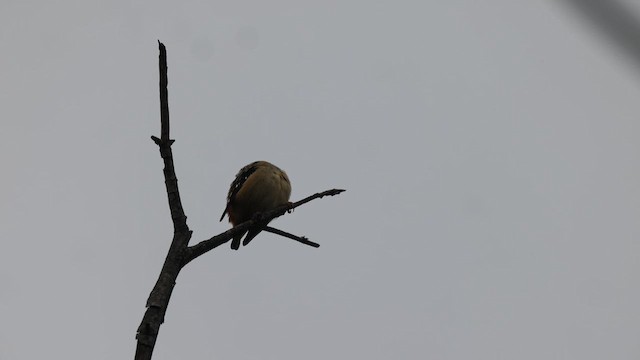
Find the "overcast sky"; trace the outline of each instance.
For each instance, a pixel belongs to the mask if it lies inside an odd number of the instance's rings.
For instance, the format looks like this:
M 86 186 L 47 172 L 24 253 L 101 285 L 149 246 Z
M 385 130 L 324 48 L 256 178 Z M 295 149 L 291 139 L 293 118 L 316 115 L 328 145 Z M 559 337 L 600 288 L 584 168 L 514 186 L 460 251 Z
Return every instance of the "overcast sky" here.
M 320 243 L 318 250 L 266 233 L 238 252 L 221 246 L 188 265 L 179 276 L 153 359 L 639 359 L 640 331 L 640 66 L 573 7 L 553 1 L 464 0 L 456 1 L 191 1 L 169 2 L 1 0 L 0 5 L 0 161 L 3 170 L 0 191 L 0 359 L 133 359 L 136 332 L 173 234 L 159 153 L 150 136 L 160 134 L 156 40 L 168 46 L 169 94 L 173 148 L 182 199 L 195 243 L 230 228 L 219 220 L 230 181 L 241 167 L 254 160 L 268 160 L 286 170 L 292 182 L 292 201 L 329 188 L 347 188 L 340 196 L 314 201 L 273 222 L 274 226 Z

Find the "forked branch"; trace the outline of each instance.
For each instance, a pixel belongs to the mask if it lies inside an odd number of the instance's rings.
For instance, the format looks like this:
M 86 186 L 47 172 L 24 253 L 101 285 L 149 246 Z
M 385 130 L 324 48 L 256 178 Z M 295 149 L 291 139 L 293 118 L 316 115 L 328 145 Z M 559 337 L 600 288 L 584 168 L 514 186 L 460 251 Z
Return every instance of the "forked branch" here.
M 171 146 L 174 142 L 169 135 L 168 85 L 166 51 L 165 46 L 159 42 L 160 99 L 161 117 L 161 138 L 152 136 L 153 141 L 158 145 L 164 164 L 163 170 L 170 211 L 174 227 L 173 239 L 158 279 L 147 300 L 145 313 L 136 335 L 137 343 L 135 360 L 150 360 L 154 349 L 160 327 L 164 320 L 169 301 L 180 270 L 190 261 L 214 248 L 231 240 L 234 236 L 260 224 L 264 224 L 264 220 L 268 220 L 278 217 L 291 210 L 314 199 L 331 195 L 336 195 L 344 191 L 335 189 L 315 194 L 297 202 L 284 205 L 260 215 L 262 222 L 252 219 L 216 236 L 190 247 L 188 246 L 192 233 L 187 224 L 178 189 L 178 183 L 175 171 Z M 320 246 L 303 237 L 298 237 L 280 230 L 263 226 L 263 230 L 272 232 L 315 247 Z

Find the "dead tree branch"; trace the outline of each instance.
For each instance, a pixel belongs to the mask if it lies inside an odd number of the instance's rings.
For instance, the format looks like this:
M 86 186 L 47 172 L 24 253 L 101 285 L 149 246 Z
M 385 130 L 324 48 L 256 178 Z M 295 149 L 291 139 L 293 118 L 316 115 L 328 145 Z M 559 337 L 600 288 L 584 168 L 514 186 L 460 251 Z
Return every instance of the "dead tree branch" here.
M 318 248 L 320 245 L 307 239 L 306 237 L 302 236 L 297 236 L 272 227 L 267 226 L 263 228 L 263 230 L 269 232 L 288 238 L 299 242 L 303 244 Z
M 150 360 L 156 342 L 160 327 L 164 320 L 169 301 L 179 273 L 184 266 L 192 260 L 217 247 L 231 240 L 233 236 L 243 232 L 254 226 L 261 226 L 268 220 L 281 216 L 288 211 L 314 199 L 330 195 L 336 195 L 344 191 L 335 189 L 315 194 L 295 203 L 287 204 L 256 216 L 252 219 L 216 236 L 190 247 L 188 246 L 192 233 L 187 224 L 178 189 L 178 183 L 175 171 L 171 146 L 175 141 L 170 139 L 169 126 L 168 89 L 166 50 L 165 46 L 159 42 L 160 101 L 161 113 L 161 138 L 151 136 L 152 140 L 158 145 L 164 164 L 163 170 L 170 211 L 174 227 L 174 234 L 168 253 L 157 281 L 149 296 L 146 305 L 146 310 L 136 335 L 137 345 L 134 360 Z M 305 238 L 296 236 L 273 228 L 263 226 L 263 229 L 315 247 L 320 246 Z
M 234 235 L 241 233 L 256 225 L 261 222 L 267 222 L 288 212 L 310 201 L 327 196 L 333 196 L 345 191 L 341 189 L 334 189 L 314 194 L 297 202 L 287 204 L 261 214 L 260 215 L 260 222 L 255 218 L 238 225 L 224 233 L 215 236 L 209 239 L 192 246 L 187 249 L 187 253 L 184 259 L 186 264 L 201 255 L 232 239 Z M 263 227 L 263 230 L 281 235 L 314 247 L 319 247 L 319 245 L 306 239 L 305 241 L 298 237 L 294 238 L 287 236 L 292 234 L 285 235 L 282 231 L 268 227 Z

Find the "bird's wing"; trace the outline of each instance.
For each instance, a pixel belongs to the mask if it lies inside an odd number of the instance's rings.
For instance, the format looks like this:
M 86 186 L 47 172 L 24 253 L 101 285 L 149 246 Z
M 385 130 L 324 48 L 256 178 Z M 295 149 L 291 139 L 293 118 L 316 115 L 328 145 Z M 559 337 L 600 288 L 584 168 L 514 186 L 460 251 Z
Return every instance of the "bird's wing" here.
M 260 161 L 256 161 L 242 168 L 237 174 L 235 178 L 231 184 L 228 193 L 227 200 L 227 204 L 221 216 L 220 221 L 222 221 L 225 215 L 228 211 L 229 205 L 234 202 L 236 195 L 250 175 L 254 173 L 257 169 Z

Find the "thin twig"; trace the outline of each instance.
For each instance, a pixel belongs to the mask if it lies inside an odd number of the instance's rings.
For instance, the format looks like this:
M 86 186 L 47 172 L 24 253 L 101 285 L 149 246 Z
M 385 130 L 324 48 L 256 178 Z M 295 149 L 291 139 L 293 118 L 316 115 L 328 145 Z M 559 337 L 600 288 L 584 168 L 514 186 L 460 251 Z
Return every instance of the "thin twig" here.
M 267 226 L 266 225 L 263 229 L 264 231 L 269 232 L 288 238 L 299 242 L 303 244 L 311 246 L 317 248 L 321 246 L 317 243 L 311 241 L 307 238 L 303 236 L 297 236 L 281 230 Z
M 332 190 L 327 190 L 323 192 L 314 194 L 297 202 L 290 205 L 290 209 L 286 210 L 291 210 L 317 198 L 321 198 L 327 196 L 335 196 L 347 190 L 341 189 L 330 189 Z

